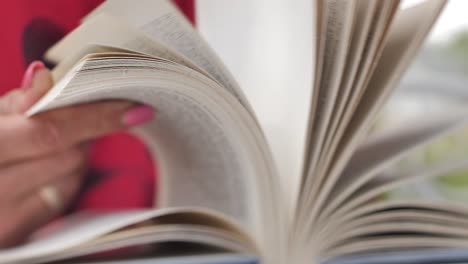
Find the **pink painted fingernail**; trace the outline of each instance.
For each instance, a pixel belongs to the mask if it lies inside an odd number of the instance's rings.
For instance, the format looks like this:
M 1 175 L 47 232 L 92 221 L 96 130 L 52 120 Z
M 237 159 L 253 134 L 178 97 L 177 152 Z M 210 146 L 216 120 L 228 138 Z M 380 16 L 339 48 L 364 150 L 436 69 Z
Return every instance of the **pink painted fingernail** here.
M 38 70 L 46 68 L 43 62 L 39 61 L 33 61 L 28 67 L 24 74 L 21 85 L 21 88 L 26 90 L 32 87 L 32 82 L 35 74 Z
M 122 121 L 125 126 L 135 126 L 141 124 L 146 123 L 154 118 L 155 113 L 152 107 L 151 107 L 143 105 L 139 106 L 136 106 L 130 109 L 126 112 L 124 114 L 122 118 Z

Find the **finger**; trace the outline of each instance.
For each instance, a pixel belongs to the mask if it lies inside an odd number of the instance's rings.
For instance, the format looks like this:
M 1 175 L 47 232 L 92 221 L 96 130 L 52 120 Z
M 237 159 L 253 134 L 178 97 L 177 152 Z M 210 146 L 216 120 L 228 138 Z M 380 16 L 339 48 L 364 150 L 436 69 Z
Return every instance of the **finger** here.
M 0 168 L 0 204 L 5 204 L 10 202 L 33 191 L 46 184 L 57 180 L 79 170 L 84 173 L 86 157 L 86 155 L 84 151 L 76 147 L 65 151 L 45 156 L 38 159 L 30 160 L 12 164 Z
M 100 136 L 151 120 L 153 117 L 153 110 L 145 106 L 137 106 L 130 109 L 131 103 L 125 102 L 113 102 L 107 101 L 105 102 L 95 103 L 64 108 L 40 114 L 31 118 L 26 118 L 19 116 L 10 116 L 0 117 L 0 124 L 10 124 L 7 126 L 0 126 L 0 149 L 5 150 L 0 152 L 0 163 L 27 157 L 32 157 L 64 149 L 82 142 L 93 139 Z
M 39 195 L 39 192 L 36 192 L 23 199 L 17 201 L 14 205 L 9 208 L 1 207 L 0 216 L 0 248 L 11 246 L 21 242 L 40 227 L 46 224 L 52 219 L 57 216 L 61 212 L 51 208 L 49 204 Z M 56 189 L 59 195 L 62 199 L 63 204 L 66 205 L 70 202 L 76 193 L 80 186 L 81 179 L 81 175 L 77 174 L 74 174 L 53 183 L 51 186 Z
M 84 175 L 83 171 L 81 170 L 69 174 L 65 177 L 60 178 L 51 183 L 43 186 L 34 193 L 39 193 L 42 202 L 48 209 L 52 213 L 56 214 L 62 212 L 69 204 L 73 199 L 77 193 L 81 185 Z M 54 196 L 50 197 L 43 195 L 42 190 L 47 189 L 53 191 L 53 195 Z
M 2 115 L 14 113 L 20 113 L 22 108 L 26 105 L 25 100 L 25 92 L 21 90 L 12 90 L 0 98 L 0 115 Z
M 43 62 L 37 60 L 30 63 L 23 76 L 23 78 L 21 84 L 21 88 L 25 90 L 27 90 L 31 88 L 32 86 L 33 80 L 35 76 L 36 72 L 42 69 L 46 68 Z
M 22 90 L 25 90 L 24 100 L 20 106 L 19 113 L 23 113 L 33 105 L 49 91 L 53 86 L 53 80 L 51 72 L 47 68 L 43 67 L 45 68 L 41 68 L 35 72 L 32 78 L 31 84 L 30 88 L 26 87 Z
M 23 113 L 39 100 L 43 96 L 47 93 L 48 90 L 52 87 L 53 83 L 52 77 L 50 71 L 45 68 L 39 68 L 35 71 L 30 69 L 34 66 L 34 62 L 26 72 L 25 79 L 32 79 L 29 81 L 23 81 L 24 88 L 20 90 L 17 89 L 10 92 L 0 98 L 0 114 Z M 31 75 L 30 77 L 26 78 L 27 75 Z

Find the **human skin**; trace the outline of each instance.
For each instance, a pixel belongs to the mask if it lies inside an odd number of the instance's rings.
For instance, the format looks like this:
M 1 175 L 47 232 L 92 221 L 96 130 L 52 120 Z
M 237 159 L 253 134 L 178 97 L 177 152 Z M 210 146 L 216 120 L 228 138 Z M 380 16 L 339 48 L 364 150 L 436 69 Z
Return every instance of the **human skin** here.
M 0 98 L 0 248 L 8 247 L 21 242 L 32 233 L 55 217 L 56 218 L 77 193 L 86 170 L 86 142 L 100 136 L 144 123 L 153 119 L 154 113 L 150 107 L 122 101 L 110 101 L 86 104 L 58 109 L 36 115 L 32 117 L 26 117 L 23 113 L 43 96 L 53 85 L 51 74 L 41 62 L 33 62 L 26 72 L 20 89 L 15 89 Z M 54 188 L 61 200 L 62 208 L 53 208 L 40 194 L 40 190 L 46 187 Z

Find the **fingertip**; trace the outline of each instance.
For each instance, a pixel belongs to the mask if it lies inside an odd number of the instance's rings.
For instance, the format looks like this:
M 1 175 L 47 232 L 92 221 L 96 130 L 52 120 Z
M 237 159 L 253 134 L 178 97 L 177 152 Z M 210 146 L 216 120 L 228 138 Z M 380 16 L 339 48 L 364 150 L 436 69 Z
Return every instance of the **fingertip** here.
M 31 88 L 32 86 L 33 81 L 34 77 L 37 72 L 38 71 L 45 68 L 45 66 L 43 62 L 41 61 L 33 61 L 28 67 L 25 72 L 21 83 L 21 88 L 26 90 Z
M 33 105 L 48 92 L 53 85 L 53 81 L 51 73 L 46 67 L 41 69 L 37 70 L 33 78 L 31 88 L 26 90 L 25 91 L 24 106 L 22 107 L 25 111 Z
M 36 71 L 34 77 L 33 75 L 31 91 L 35 91 L 37 93 L 42 95 L 46 93 L 53 85 L 53 81 L 51 73 L 49 69 L 45 68 L 41 68 Z
M 155 113 L 154 109 L 152 107 L 144 105 L 140 105 L 131 108 L 124 113 L 122 117 L 122 122 L 125 126 L 130 127 L 135 126 L 146 123 L 154 119 Z
M 0 98 L 0 114 L 19 114 L 23 112 L 23 110 L 25 103 L 24 93 L 22 90 L 16 89 L 9 92 Z

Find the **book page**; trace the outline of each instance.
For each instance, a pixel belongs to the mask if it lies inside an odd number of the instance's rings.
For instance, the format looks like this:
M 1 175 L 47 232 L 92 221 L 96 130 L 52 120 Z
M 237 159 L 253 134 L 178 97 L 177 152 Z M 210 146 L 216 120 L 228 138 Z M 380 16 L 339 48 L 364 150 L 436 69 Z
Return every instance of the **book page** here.
M 344 70 L 351 34 L 355 16 L 356 7 L 354 1 L 325 1 L 323 9 L 323 15 L 324 21 L 321 22 L 324 27 L 323 32 L 323 49 L 321 54 L 323 63 L 320 67 L 320 75 L 316 76 L 314 87 L 311 89 L 316 90 L 317 101 L 310 114 L 313 118 L 309 137 L 308 147 L 306 155 L 309 159 L 307 165 L 309 170 L 314 170 L 320 154 L 321 146 L 325 132 L 326 125 L 329 121 L 331 112 L 339 89 L 339 83 Z M 320 184 L 312 184 L 313 187 L 318 188 Z M 319 183 L 320 179 L 314 178 Z
M 334 243 L 333 241 L 342 240 L 340 236 L 344 233 L 351 232 L 357 228 L 365 226 L 374 223 L 381 223 L 398 222 L 398 220 L 409 221 L 444 223 L 447 226 L 449 222 L 456 226 L 466 226 L 468 217 L 468 209 L 465 205 L 451 203 L 447 201 L 410 200 L 406 199 L 388 200 L 380 199 L 366 204 L 365 204 L 339 217 L 331 218 L 322 229 L 323 231 L 320 235 L 326 239 L 326 243 Z
M 400 11 L 395 19 L 393 24 L 390 28 L 389 36 L 375 70 L 375 73 L 370 80 L 369 85 L 372 89 L 367 90 L 364 94 L 353 118 L 347 129 L 347 132 L 341 140 L 339 150 L 334 158 L 334 163 L 327 175 L 327 179 L 316 200 L 314 200 L 314 206 L 310 214 L 309 224 L 323 207 L 326 198 L 330 193 L 340 174 L 351 157 L 359 142 L 363 140 L 371 125 L 377 113 L 398 83 L 402 75 L 416 54 L 423 41 L 442 9 L 445 3 L 443 0 L 428 0 L 411 8 Z
M 184 220 L 179 223 L 190 223 L 191 219 L 195 219 L 200 216 L 211 219 L 210 223 L 218 222 L 211 227 L 234 231 L 237 227 L 232 226 L 230 222 L 216 214 L 211 213 L 205 210 L 196 208 L 174 208 L 172 209 L 144 210 L 136 210 L 124 212 L 105 213 L 91 212 L 82 212 L 62 220 L 43 232 L 44 234 L 38 235 L 31 241 L 21 246 L 9 249 L 4 249 L 0 251 L 0 263 L 10 263 L 18 261 L 22 263 L 37 263 L 39 260 L 44 261 L 48 261 L 88 254 L 92 251 L 98 253 L 101 249 L 92 247 L 98 245 L 99 241 L 103 240 L 107 236 L 124 228 L 140 223 L 144 223 L 150 220 L 156 229 L 158 224 L 163 228 L 163 223 L 157 224 L 159 220 L 180 215 L 185 215 Z M 152 234 L 159 233 L 161 241 L 174 239 L 179 231 L 175 230 L 167 230 L 165 235 L 153 230 Z M 133 241 L 133 244 L 146 242 L 143 236 L 140 241 Z M 186 239 L 194 239 L 195 237 L 190 238 L 186 232 Z M 88 245 L 92 248 L 82 251 Z M 230 239 L 236 239 L 236 235 L 232 235 Z M 249 242 L 244 241 L 244 245 L 248 246 Z M 119 239 L 110 239 L 118 243 Z M 125 232 L 132 233 L 132 228 Z M 254 253 L 255 249 L 251 247 L 251 252 Z M 209 235 L 203 239 L 207 241 Z M 198 230 L 203 231 L 199 227 Z M 216 237 L 213 233 L 213 238 Z
M 103 49 L 115 48 L 120 49 L 124 49 L 172 61 L 188 67 L 206 75 L 208 74 L 183 55 L 148 37 L 142 32 L 123 23 L 114 17 L 104 14 L 100 14 L 88 20 L 86 24 L 81 25 L 62 39 L 50 49 L 46 52 L 46 57 L 50 60 L 59 64 L 54 74 L 55 80 L 57 81 L 64 76 L 66 72 L 70 70 L 78 60 L 88 54 L 85 50 L 98 46 L 103 46 L 108 47 Z
M 164 50 L 159 50 L 157 45 L 153 45 L 153 40 L 149 40 L 138 32 L 130 29 L 126 30 L 128 34 L 120 34 L 119 32 L 125 31 L 128 27 L 120 24 L 111 17 L 102 14 L 93 18 L 62 40 L 59 44 L 49 51 L 50 57 L 62 58 L 70 48 L 76 48 L 88 45 L 88 43 L 98 43 L 100 46 L 105 45 L 122 49 L 127 49 L 149 55 L 154 56 L 158 56 L 191 66 L 189 61 L 182 59 L 177 59 L 178 54 Z M 158 135 L 164 131 L 157 126 L 150 128 L 150 129 L 158 132 L 146 136 L 153 141 L 157 138 L 160 143 L 153 145 L 163 146 L 167 149 L 166 153 L 154 153 L 158 158 L 161 164 L 160 169 L 164 171 L 166 167 L 171 167 L 174 174 L 187 177 L 187 180 L 178 179 L 177 177 L 168 178 L 164 183 L 168 184 L 172 182 L 171 186 L 180 186 L 181 193 L 184 193 L 183 186 L 192 186 L 199 183 L 197 177 L 189 176 L 196 172 L 202 174 L 203 163 L 215 164 L 219 158 L 224 160 L 218 164 L 227 164 L 230 160 L 232 165 L 234 165 L 234 159 L 225 156 L 231 154 L 227 149 L 215 144 L 208 144 L 203 151 L 211 154 L 208 156 L 205 154 L 196 154 L 186 151 L 182 151 L 182 145 L 188 143 L 180 139 L 176 139 L 173 132 L 162 135 Z M 193 106 L 188 105 L 189 102 L 175 100 L 182 97 L 169 94 L 170 98 L 160 98 L 164 103 L 164 107 L 171 107 L 173 114 L 187 112 L 194 118 L 185 119 L 181 119 L 177 128 L 171 128 L 176 130 L 185 131 L 189 128 L 201 130 L 197 132 L 192 132 L 201 136 L 206 136 L 205 143 L 217 140 L 224 133 L 220 130 L 216 131 L 210 127 L 214 124 L 208 125 L 205 120 L 200 119 L 198 113 L 193 111 Z M 232 206 L 243 207 L 242 203 L 236 199 L 239 189 L 236 185 L 228 187 L 232 195 L 222 198 L 212 199 L 203 199 L 207 202 L 214 203 L 218 209 L 229 207 L 233 210 Z M 172 197 L 181 196 L 170 189 L 175 187 L 163 186 L 159 192 L 160 197 L 156 200 L 161 202 L 161 206 L 167 200 L 168 192 Z M 191 166 L 176 164 L 180 157 L 186 157 L 187 163 L 192 162 L 197 163 L 198 169 L 194 171 Z M 203 160 L 205 157 L 210 158 L 214 150 L 209 148 L 212 146 L 218 148 L 220 152 L 216 160 Z M 233 174 L 241 168 L 226 168 L 217 168 L 218 169 L 225 169 Z M 66 65 L 72 65 L 74 60 L 78 56 L 70 56 L 72 61 L 63 60 Z M 139 98 L 144 97 L 147 101 L 151 96 L 143 94 L 138 94 Z M 201 149 L 202 142 L 193 142 L 189 145 L 198 145 Z M 219 173 L 217 178 L 224 182 L 223 173 Z M 222 183 L 213 181 L 209 186 L 215 186 Z M 68 68 L 67 66 L 57 66 L 63 69 L 62 72 Z M 233 205 L 229 206 L 223 201 L 230 201 Z M 195 65 L 195 69 L 205 75 L 203 70 L 199 70 Z M 192 195 L 204 196 L 203 192 Z M 157 105 L 158 112 L 163 106 Z M 223 195 L 222 189 L 217 196 Z M 189 135 L 185 135 L 186 140 L 189 140 Z M 178 152 L 171 153 L 171 150 L 178 150 Z M 248 199 L 244 194 L 239 196 Z M 182 121 L 190 122 L 183 125 Z M 202 198 L 192 199 L 193 202 Z M 169 162 L 163 162 L 164 157 Z M 238 173 L 238 178 L 244 173 Z M 244 218 L 236 213 L 238 218 Z M 161 120 L 164 115 L 159 115 Z M 193 185 L 187 184 L 191 181 Z M 225 184 L 234 184 L 229 182 Z M 107 32 L 102 34 L 99 32 Z M 213 135 L 216 133 L 220 135 Z
M 424 248 L 468 248 L 468 234 L 465 230 L 468 226 L 468 208 L 463 204 L 454 204 L 449 201 L 410 200 L 404 198 L 400 200 L 381 200 L 363 205 L 359 209 L 351 211 L 342 217 L 336 218 L 329 222 L 330 232 L 327 232 L 330 237 L 334 237 L 333 241 L 326 246 L 329 255 L 342 254 L 371 252 L 380 254 L 386 251 L 403 252 L 407 250 L 411 251 Z
M 410 235 L 398 237 L 379 237 L 363 239 L 353 240 L 346 244 L 335 248 L 329 251 L 329 257 L 333 257 L 350 254 L 360 253 L 383 252 L 393 251 L 396 252 L 413 249 L 442 248 L 463 248 L 466 250 L 468 247 L 468 243 L 466 237 L 444 236 L 444 234 L 430 238 L 432 234 L 430 231 L 432 227 L 430 226 L 423 226 L 419 233 L 423 234 Z M 434 228 L 438 233 L 445 228 L 441 227 L 439 228 Z
M 238 100 L 250 111 L 253 113 L 251 108 L 245 96 L 231 75 L 217 56 L 208 45 L 193 28 L 189 22 L 173 5 L 170 1 L 164 0 L 138 0 L 138 4 L 132 4 L 127 0 L 112 0 L 105 2 L 91 13 L 84 19 L 84 23 L 86 23 L 95 16 L 99 14 L 104 13 L 120 18 L 142 31 L 149 37 L 164 44 L 165 46 L 170 47 L 191 60 L 198 66 L 206 71 L 213 77 L 223 86 L 235 95 Z
M 367 204 L 356 210 L 351 211 L 342 217 L 335 218 L 327 223 L 327 229 L 322 235 L 328 237 L 324 247 L 325 255 L 338 255 L 345 254 L 342 248 L 358 253 L 371 252 L 379 254 L 389 250 L 395 250 L 401 253 L 407 250 L 430 247 L 466 247 L 468 239 L 468 234 L 465 230 L 468 226 L 468 208 L 463 205 L 456 205 L 446 202 L 420 201 L 407 200 L 395 201 L 386 201 L 381 201 Z M 369 246 L 364 249 L 364 245 Z
M 438 211 L 429 209 L 425 211 L 409 207 L 407 208 L 377 212 L 354 219 L 344 224 L 339 231 L 335 229 L 334 231 L 329 233 L 331 240 L 327 241 L 327 247 L 331 247 L 335 244 L 342 242 L 355 236 L 359 236 L 364 233 L 367 232 L 366 227 L 371 226 L 384 225 L 391 224 L 398 225 L 399 223 L 428 224 L 438 225 L 443 224 L 447 227 L 454 227 L 466 230 L 468 227 L 468 217 L 460 215 L 452 215 L 451 213 Z M 395 230 L 389 232 L 395 232 Z
M 386 39 L 387 33 L 390 23 L 394 17 L 399 1 L 371 1 L 375 6 L 370 5 L 364 1 L 357 1 L 358 6 L 356 26 L 353 29 L 353 42 L 350 44 L 359 47 L 350 47 L 350 51 L 348 64 L 345 69 L 350 76 L 344 76 L 352 80 L 343 80 L 339 92 L 337 106 L 334 110 L 330 126 L 325 130 L 327 131 L 323 150 L 320 156 L 320 167 L 316 170 L 309 170 L 309 174 L 313 173 L 315 178 L 319 178 L 323 179 L 329 171 L 330 167 L 334 165 L 334 160 L 333 155 L 340 151 L 338 145 L 353 114 L 366 87 L 364 84 L 370 77 L 376 64 L 375 61 L 381 54 L 384 40 Z M 311 205 L 315 200 L 312 194 L 314 192 L 309 192 L 308 198 L 304 198 L 304 207 Z M 358 49 L 361 49 L 361 55 Z
M 358 7 L 356 16 L 358 21 L 353 29 L 353 41 L 350 45 L 361 46 L 362 52 L 362 58 L 360 58 L 359 65 L 352 61 L 359 58 L 359 49 L 353 47 L 348 56 L 349 64 L 344 69 L 350 71 L 356 71 L 354 81 L 345 81 L 340 88 L 340 93 L 350 93 L 347 95 L 338 95 L 337 100 L 342 100 L 341 105 L 335 108 L 342 108 L 343 116 L 338 113 L 340 109 L 335 109 L 334 116 L 337 120 L 332 120 L 338 128 L 333 128 L 334 124 L 329 124 L 333 127 L 327 129 L 327 138 L 324 142 L 325 146 L 320 156 L 320 167 L 315 170 L 309 169 L 308 175 L 303 176 L 306 178 L 324 179 L 329 172 L 329 168 L 335 163 L 333 156 L 337 151 L 338 144 L 342 136 L 345 131 L 346 125 L 359 102 L 359 98 L 365 87 L 363 83 L 372 73 L 372 69 L 375 68 L 375 59 L 379 57 L 383 46 L 382 42 L 386 37 L 389 25 L 396 11 L 399 1 L 372 1 L 373 4 L 378 4 L 377 8 L 370 6 L 364 1 L 357 1 Z M 298 208 L 308 208 L 312 207 L 316 200 L 316 193 L 310 190 L 302 198 L 302 203 Z M 316 210 L 312 213 L 308 210 L 300 209 L 310 215 L 317 215 Z M 315 183 L 309 183 L 305 182 L 304 185 L 315 185 Z M 309 223 L 307 224 L 298 224 L 313 226 Z M 316 192 L 321 187 L 316 187 Z M 348 68 L 354 66 L 354 70 Z M 350 91 L 345 92 L 342 89 Z
M 84 262 L 80 262 L 82 261 L 70 263 L 73 264 L 176 264 L 174 263 L 181 264 L 256 264 L 260 261 L 258 257 L 246 254 L 221 253 L 215 254 L 208 254 L 200 254 L 188 255 L 173 257 L 175 256 L 151 257 L 144 257 L 136 259 L 119 260 L 107 261 L 103 261 L 90 262 L 88 261 Z
M 409 184 L 443 175 L 448 173 L 461 171 L 468 168 L 468 161 L 466 158 L 454 157 L 449 157 L 445 161 L 430 165 L 425 164 L 421 165 L 421 164 L 396 171 L 392 170 L 381 174 L 381 176 L 363 186 L 349 198 L 347 203 L 338 208 L 330 217 L 344 214 L 345 213 L 390 191 Z
M 309 175 L 317 170 L 317 165 L 321 152 L 322 142 L 326 132 L 325 130 L 326 126 L 329 121 L 334 102 L 338 93 L 339 85 L 345 64 L 352 30 L 356 13 L 356 6 L 354 1 L 323 1 L 318 5 L 321 21 L 317 22 L 321 28 L 317 30 L 321 34 L 318 38 L 318 56 L 316 59 L 315 78 L 312 89 L 313 93 L 310 111 L 308 118 L 308 127 L 306 132 L 304 174 L 301 180 L 300 193 L 297 208 L 297 221 L 301 221 L 303 210 L 298 209 L 303 206 L 303 199 L 308 199 L 307 195 L 316 194 L 320 186 L 321 178 L 317 177 L 312 177 Z
M 399 215 L 394 216 L 395 210 L 388 211 L 393 214 L 387 215 L 380 215 L 386 212 L 381 208 L 384 204 L 389 205 L 395 202 L 382 200 L 383 195 L 388 192 L 403 186 L 430 178 L 436 177 L 450 172 L 454 172 L 468 169 L 468 161 L 464 158 L 457 158 L 450 158 L 443 162 L 437 163 L 433 165 L 420 165 L 396 172 L 392 171 L 390 175 L 378 179 L 364 186 L 352 196 L 348 198 L 348 201 L 332 213 L 321 219 L 317 222 L 319 232 L 314 234 L 314 238 L 322 241 L 319 246 L 322 253 L 327 256 L 327 251 L 332 250 L 340 243 L 352 245 L 354 243 L 358 244 L 362 241 L 356 237 L 374 232 L 372 228 L 373 226 L 384 235 L 387 234 L 391 236 L 392 232 L 400 234 L 404 231 L 400 228 L 405 225 L 395 224 L 396 220 L 392 221 L 392 217 L 397 218 L 403 216 Z M 433 212 L 430 217 L 425 218 L 420 215 L 414 215 L 404 216 L 409 218 L 409 221 L 422 221 L 408 227 L 409 232 L 428 229 L 423 226 L 429 224 L 436 229 L 435 225 L 439 224 L 443 227 L 447 225 L 449 221 L 468 227 L 468 209 L 465 205 L 463 209 L 447 202 L 444 205 L 439 207 L 441 212 L 439 217 Z M 400 201 L 399 206 L 411 213 L 411 205 L 416 201 L 405 201 L 407 205 Z M 429 229 L 424 233 L 428 233 L 428 238 L 437 235 L 432 233 L 434 229 Z M 429 206 L 436 208 L 437 203 L 424 202 Z M 436 209 L 430 209 L 425 212 L 429 212 Z M 371 210 L 377 212 L 371 214 Z M 442 229 L 437 232 L 444 232 Z M 450 212 L 453 216 L 448 215 Z
M 361 12 L 366 12 L 366 14 L 358 14 L 359 18 L 368 20 L 361 22 L 368 24 L 367 28 L 356 25 L 356 31 L 353 35 L 362 34 L 355 40 L 361 42 L 365 40 L 365 43 L 356 43 L 361 50 L 351 46 L 351 53 L 354 57 L 355 62 L 350 62 L 349 69 L 355 72 L 347 80 L 343 80 L 343 93 L 340 104 L 335 110 L 333 119 L 334 123 L 326 130 L 328 131 L 324 149 L 324 153 L 321 158 L 322 169 L 319 173 L 323 174 L 327 172 L 333 160 L 332 156 L 336 153 L 339 142 L 345 132 L 345 129 L 349 123 L 352 116 L 359 104 L 360 99 L 366 88 L 365 82 L 369 80 L 369 78 L 372 74 L 376 59 L 381 53 L 384 41 L 386 39 L 389 27 L 398 7 L 399 1 L 370 1 L 376 6 L 368 12 L 367 8 L 373 7 L 364 1 L 358 1 L 361 7 Z
M 343 237 L 343 241 L 339 241 L 333 246 L 328 249 L 330 255 L 340 254 L 339 251 L 346 247 L 358 253 L 377 251 L 400 250 L 433 247 L 449 247 L 454 245 L 447 241 L 456 241 L 466 248 L 468 235 L 466 232 L 466 226 L 448 226 L 443 223 L 431 222 L 430 219 L 426 219 L 420 222 L 408 220 L 397 223 L 388 222 L 377 224 L 372 224 L 365 227 L 357 228 L 353 232 L 349 232 Z M 403 241 L 406 240 L 406 243 L 398 245 L 396 241 Z M 372 244 L 373 242 L 381 244 L 378 246 Z M 365 244 L 369 245 L 367 248 L 361 247 Z M 441 242 L 444 240 L 448 242 Z
M 390 167 L 411 153 L 420 149 L 436 140 L 462 129 L 468 125 L 467 113 L 460 113 L 456 115 L 449 116 L 445 115 L 437 117 L 432 115 L 432 120 L 419 120 L 387 132 L 369 139 L 367 142 L 358 148 L 337 182 L 321 215 L 322 219 L 324 217 L 347 199 L 355 191 L 385 169 Z
M 356 4 L 356 16 L 350 43 L 348 47 L 348 52 L 346 60 L 346 64 L 343 69 L 344 70 L 342 79 L 340 82 L 340 87 L 337 92 L 337 94 L 329 124 L 326 129 L 327 130 L 327 134 L 324 139 L 323 151 L 328 152 L 330 142 L 333 132 L 338 124 L 339 117 L 344 109 L 346 100 L 349 98 L 353 82 L 356 77 L 360 60 L 363 58 L 363 54 L 367 39 L 372 37 L 371 27 L 371 23 L 376 16 L 376 12 L 377 8 L 382 8 L 379 2 L 369 0 L 365 1 L 358 1 Z M 322 161 L 325 157 L 323 155 L 321 159 Z
M 207 208 L 221 213 L 239 223 L 259 243 L 262 253 L 274 248 L 273 258 L 282 253 L 280 244 L 285 241 L 284 237 L 285 223 L 281 215 L 282 210 L 279 192 L 278 178 L 269 150 L 262 133 L 256 122 L 247 110 L 230 94 L 217 83 L 208 77 L 200 73 L 166 60 L 131 54 L 110 54 L 106 57 L 102 55 L 96 56 L 89 56 L 79 64 L 40 101 L 28 111 L 29 115 L 68 105 L 89 102 L 98 100 L 123 99 L 140 102 L 155 107 L 158 112 L 156 120 L 136 131 L 148 145 L 153 157 L 157 159 L 160 179 L 157 200 L 158 206 L 164 208 L 192 206 Z
M 233 142 L 234 138 L 229 138 L 218 120 L 211 118 L 211 111 L 207 106 L 188 97 L 175 89 L 165 88 L 171 91 L 162 92 L 157 89 L 152 90 L 147 88 L 131 95 L 127 100 L 142 101 L 149 105 L 155 105 L 158 110 L 158 118 L 154 123 L 147 125 L 146 129 L 151 131 L 150 137 L 153 142 L 148 142 L 150 147 L 158 146 L 153 157 L 158 158 L 161 175 L 160 188 L 157 192 L 159 206 L 165 207 L 190 205 L 205 207 L 224 212 L 247 225 L 253 220 L 249 212 L 248 199 L 253 198 L 248 196 L 252 191 L 246 188 L 255 188 L 255 181 L 241 177 L 245 173 L 240 159 L 234 155 Z M 170 87 L 175 86 L 177 81 L 163 71 L 149 71 L 153 63 L 141 61 L 131 61 L 129 56 L 124 54 L 119 57 L 115 55 L 109 56 L 105 59 L 101 56 L 88 61 L 74 77 L 72 81 L 67 83 L 67 87 L 49 104 L 47 109 L 54 108 L 77 102 L 78 98 L 89 101 L 99 92 L 99 97 L 115 97 L 125 85 L 143 87 L 151 86 L 148 80 L 149 74 L 152 79 L 160 78 L 161 86 Z M 99 79 L 103 79 L 113 83 L 113 92 L 102 87 L 102 83 L 95 82 Z M 30 114 L 46 110 L 42 105 L 44 101 L 40 102 L 30 110 Z M 191 86 L 207 85 L 193 78 L 188 79 L 184 82 L 192 81 Z M 110 63 L 127 66 L 109 72 Z M 171 65 L 155 64 L 170 73 Z M 149 70 L 137 71 L 145 67 Z M 175 84 L 170 84 L 170 80 L 174 80 Z M 99 85 L 99 90 L 92 87 Z M 132 73 L 132 68 L 137 68 Z
M 148 247 L 162 245 L 172 242 L 181 242 L 195 244 L 199 246 L 212 247 L 218 248 L 218 252 L 229 252 L 243 254 L 257 254 L 250 248 L 245 246 L 245 241 L 240 240 L 234 234 L 211 227 L 185 224 L 183 225 L 161 225 L 146 227 L 136 228 L 127 232 L 119 232 L 84 244 L 72 249 L 63 251 L 47 257 L 40 258 L 36 258 L 35 261 L 47 262 L 59 260 L 66 260 L 77 257 L 91 255 L 109 251 L 142 246 Z
M 349 221 L 340 226 L 339 230 L 335 229 L 327 234 L 332 238 L 326 242 L 326 247 L 331 247 L 335 244 L 343 242 L 348 239 L 362 234 L 369 231 L 367 227 L 371 226 L 384 225 L 391 224 L 398 225 L 399 223 L 428 224 L 438 225 L 442 224 L 448 227 L 453 227 L 465 230 L 468 228 L 468 219 L 465 214 L 456 215 L 449 212 L 433 210 L 428 209 L 423 211 L 416 208 L 407 207 L 406 208 L 377 212 L 362 216 Z M 395 232 L 395 230 L 389 232 Z

